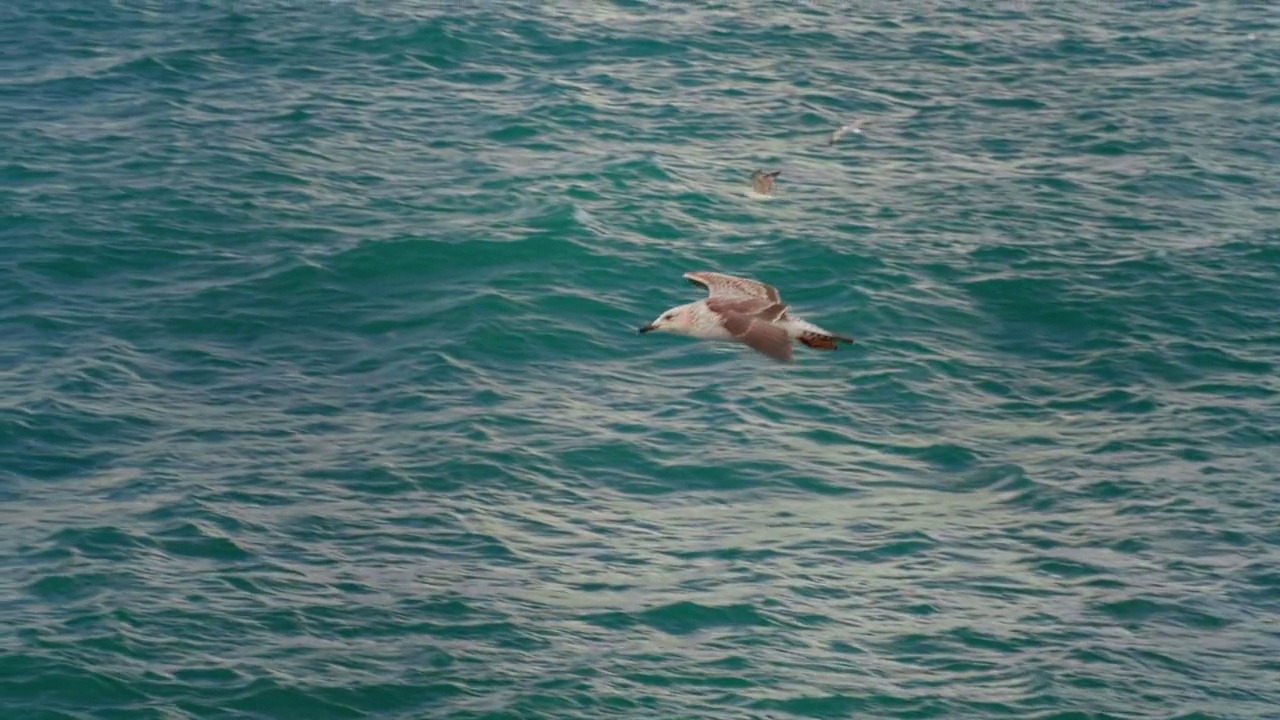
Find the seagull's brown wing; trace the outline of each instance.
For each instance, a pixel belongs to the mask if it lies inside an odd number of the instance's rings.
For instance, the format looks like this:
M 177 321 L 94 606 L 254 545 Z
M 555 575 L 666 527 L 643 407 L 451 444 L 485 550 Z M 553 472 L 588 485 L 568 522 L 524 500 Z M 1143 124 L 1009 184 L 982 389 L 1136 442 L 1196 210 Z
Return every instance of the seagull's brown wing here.
M 713 298 L 721 296 L 739 296 L 765 299 L 772 303 L 778 303 L 780 299 L 779 292 L 774 287 L 758 281 L 715 272 L 700 271 L 683 273 L 684 278 L 707 289 L 709 296 Z
M 721 315 L 723 325 L 730 334 L 755 350 L 775 360 L 782 362 L 790 361 L 793 357 L 790 339 L 785 329 L 755 315 L 748 315 L 730 311 Z
M 733 336 L 759 352 L 778 361 L 788 361 L 792 359 L 791 339 L 786 331 L 774 323 L 786 316 L 787 306 L 780 302 L 772 302 L 767 298 L 734 294 L 730 295 L 713 295 L 705 301 L 708 308 L 719 316 L 721 324 Z
M 714 295 L 706 299 L 705 303 L 708 309 L 720 315 L 735 314 L 746 316 L 770 323 L 779 321 L 785 317 L 788 307 L 785 303 L 773 302 L 766 298 L 755 297 L 743 295 Z

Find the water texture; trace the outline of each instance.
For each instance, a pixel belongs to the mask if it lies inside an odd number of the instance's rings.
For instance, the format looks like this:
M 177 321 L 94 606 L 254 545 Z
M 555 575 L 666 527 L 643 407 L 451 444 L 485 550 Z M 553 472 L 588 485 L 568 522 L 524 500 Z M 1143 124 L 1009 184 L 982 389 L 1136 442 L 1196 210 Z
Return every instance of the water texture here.
M 1280 22 L 1269 4 L 1232 2 L 401 2 L 366 0 L 11 0 L 0 12 L 0 709 L 14 720 L 791 718 L 1280 719 Z M 795 363 L 779 365 L 744 348 L 634 331 L 667 308 L 701 296 L 680 277 L 688 270 L 730 271 L 775 284 L 796 313 L 858 341 L 832 354 L 798 347 Z M 782 170 L 771 198 L 749 196 L 754 168 Z M 866 130 L 827 147 L 827 133 L 858 116 Z

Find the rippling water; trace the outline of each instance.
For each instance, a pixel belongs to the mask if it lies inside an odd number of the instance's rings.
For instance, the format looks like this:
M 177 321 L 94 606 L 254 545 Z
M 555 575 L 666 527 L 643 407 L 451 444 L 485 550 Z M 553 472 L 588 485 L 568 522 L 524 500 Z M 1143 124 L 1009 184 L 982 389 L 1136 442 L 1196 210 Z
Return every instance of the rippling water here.
M 0 14 L 0 412 L 0 705 L 8 718 L 1163 718 L 1280 718 L 1280 312 L 1280 23 L 1267 4 L 1214 2 L 594 3 L 10 0 Z M 775 283 L 798 314 L 859 341 L 833 354 L 800 348 L 789 366 L 736 347 L 634 332 L 664 309 L 700 297 L 680 274 L 705 268 Z M 754 168 L 783 170 L 770 200 L 748 195 Z M 826 146 L 827 133 L 858 116 L 866 131 Z

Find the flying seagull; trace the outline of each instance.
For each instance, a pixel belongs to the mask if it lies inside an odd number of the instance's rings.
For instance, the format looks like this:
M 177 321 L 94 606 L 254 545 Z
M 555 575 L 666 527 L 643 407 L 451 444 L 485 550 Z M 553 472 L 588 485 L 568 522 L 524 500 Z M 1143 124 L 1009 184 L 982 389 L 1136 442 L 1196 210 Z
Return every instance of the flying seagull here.
M 708 290 L 708 297 L 696 302 L 674 307 L 638 330 L 642 334 L 656 330 L 708 340 L 740 342 L 775 360 L 783 362 L 792 360 L 792 341 L 796 340 L 811 348 L 823 350 L 837 350 L 837 342 L 852 343 L 854 339 L 836 335 L 791 314 L 774 287 L 754 280 L 713 272 L 686 272 L 682 277 Z
M 774 171 L 767 173 L 757 169 L 753 173 L 751 177 L 752 186 L 755 191 L 761 194 L 770 194 L 773 186 L 774 178 L 780 175 L 780 171 Z
M 860 134 L 862 133 L 861 127 L 863 120 L 859 118 L 850 123 L 839 128 L 832 133 L 828 141 L 828 145 L 832 145 L 844 135 L 849 132 Z

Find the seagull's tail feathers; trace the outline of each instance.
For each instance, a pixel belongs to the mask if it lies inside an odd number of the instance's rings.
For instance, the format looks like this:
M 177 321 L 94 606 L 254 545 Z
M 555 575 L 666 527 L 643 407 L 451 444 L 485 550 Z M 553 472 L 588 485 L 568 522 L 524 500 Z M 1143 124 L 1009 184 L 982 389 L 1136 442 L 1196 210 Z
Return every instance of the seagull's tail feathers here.
M 852 344 L 854 340 L 850 338 L 825 332 L 806 331 L 798 336 L 797 340 L 807 346 L 814 349 L 835 351 L 838 343 Z
M 789 322 L 791 335 L 793 339 L 813 349 L 833 351 L 837 349 L 837 343 L 854 344 L 853 338 L 836 334 L 812 323 L 798 318 L 792 317 Z

